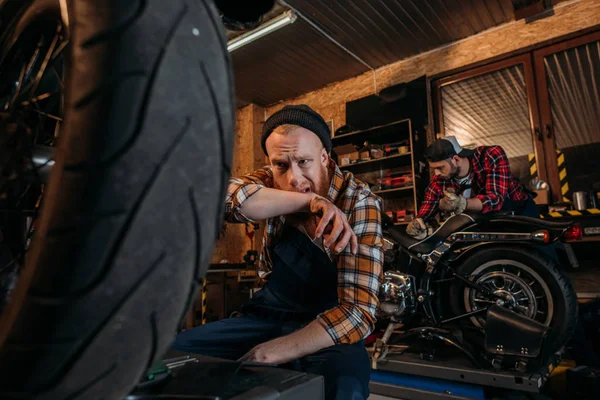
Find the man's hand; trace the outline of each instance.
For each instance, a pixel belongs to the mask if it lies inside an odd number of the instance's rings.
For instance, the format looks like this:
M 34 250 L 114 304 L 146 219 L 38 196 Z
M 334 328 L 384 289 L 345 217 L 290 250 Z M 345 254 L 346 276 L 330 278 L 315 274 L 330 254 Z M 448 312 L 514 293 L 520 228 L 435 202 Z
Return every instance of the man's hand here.
M 428 234 L 428 228 L 423 219 L 421 218 L 416 218 L 411 221 L 407 226 L 406 230 L 407 234 L 413 237 L 418 240 L 424 239 Z
M 453 212 L 456 214 L 460 214 L 466 209 L 467 205 L 467 200 L 464 196 L 455 194 L 453 189 L 449 189 L 444 192 L 444 196 L 442 198 L 439 203 L 439 207 L 441 211 L 448 212 Z
M 301 357 L 289 343 L 285 336 L 283 336 L 258 345 L 253 348 L 238 360 L 240 361 L 257 362 L 269 364 L 283 364 L 298 358 Z
M 310 212 L 319 216 L 320 220 L 315 233 L 316 238 L 323 236 L 324 240 L 323 244 L 336 254 L 338 254 L 350 244 L 352 254 L 356 254 L 358 250 L 358 240 L 352 228 L 348 222 L 345 214 L 331 202 L 323 197 L 319 196 L 314 196 L 309 203 Z

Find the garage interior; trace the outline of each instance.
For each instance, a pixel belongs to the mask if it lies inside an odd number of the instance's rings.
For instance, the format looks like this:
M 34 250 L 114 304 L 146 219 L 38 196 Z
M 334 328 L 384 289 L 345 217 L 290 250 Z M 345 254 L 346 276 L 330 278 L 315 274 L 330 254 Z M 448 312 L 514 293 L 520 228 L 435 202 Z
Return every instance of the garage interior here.
M 595 247 L 600 240 L 600 175 L 595 156 L 600 148 L 600 1 L 592 0 L 513 1 L 509 0 L 314 1 L 288 0 L 278 2 L 253 32 L 277 22 L 280 26 L 239 46 L 234 46 L 249 33 L 226 31 L 234 74 L 237 107 L 232 176 L 242 175 L 268 164 L 260 145 L 261 127 L 268 117 L 287 105 L 306 104 L 322 115 L 330 127 L 338 165 L 367 182 L 384 201 L 384 210 L 396 225 L 404 226 L 410 221 L 423 198 L 428 173 L 424 166 L 423 149 L 435 139 L 452 134 L 466 147 L 501 145 L 508 154 L 513 175 L 537 193 L 536 202 L 543 218 L 555 221 L 572 220 L 581 226 L 583 239 L 566 244 L 569 266 L 565 269 L 576 291 L 580 306 L 593 308 L 600 298 L 600 272 Z M 182 329 L 226 318 L 237 311 L 260 285 L 255 269 L 265 224 L 225 224 L 202 288 Z M 396 398 L 479 398 L 492 378 L 473 375 L 465 379 L 458 366 L 435 371 L 420 370 L 426 377 L 406 374 L 406 369 L 386 371 L 384 366 L 371 383 L 371 399 Z M 537 376 L 499 387 L 527 393 L 542 393 L 546 396 L 564 396 L 574 385 L 566 377 L 576 364 L 567 358 L 544 377 Z M 411 161 L 400 163 L 385 153 L 382 158 L 362 158 L 362 141 L 369 141 L 369 135 L 382 135 Z M 586 318 L 593 335 L 598 334 L 598 314 Z M 397 173 L 399 184 L 381 179 L 389 173 Z M 544 384 L 531 391 L 531 381 L 543 378 Z M 596 336 L 595 351 L 600 350 Z
M 600 379 L 600 167 L 600 0 L 54 0 L 0 0 L 0 383 L 0 399 L 22 399 L 213 399 L 250 400 L 357 399 L 383 400 L 462 399 L 598 399 Z

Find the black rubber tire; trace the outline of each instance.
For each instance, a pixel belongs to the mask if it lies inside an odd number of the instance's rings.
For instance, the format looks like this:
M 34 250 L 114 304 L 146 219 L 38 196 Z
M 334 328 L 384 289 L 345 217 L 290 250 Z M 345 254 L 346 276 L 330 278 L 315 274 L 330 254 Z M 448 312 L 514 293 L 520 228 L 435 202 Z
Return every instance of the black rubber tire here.
M 232 78 L 224 34 L 214 6 L 209 0 L 150 0 L 128 1 L 102 0 L 69 0 L 70 47 L 65 88 L 65 117 L 57 151 L 56 164 L 46 190 L 38 231 L 31 247 L 14 296 L 15 300 L 1 319 L 12 327 L 0 351 L 0 398 L 81 399 L 120 399 L 127 395 L 149 365 L 167 350 L 207 268 L 222 221 L 226 186 L 230 171 L 234 116 Z M 42 15 L 49 3 L 58 4 L 58 0 L 33 0 L 29 8 Z
M 502 259 L 513 260 L 525 264 L 538 274 L 546 283 L 555 303 L 553 316 L 549 326 L 555 330 L 554 342 L 548 344 L 547 353 L 553 353 L 559 350 L 566 344 L 573 334 L 577 325 L 578 317 L 578 304 L 576 294 L 569 280 L 553 260 L 543 256 L 534 249 L 530 248 L 522 248 L 518 246 L 511 247 L 490 247 L 479 250 L 471 254 L 456 267 L 456 273 L 465 276 L 469 276 L 480 266 L 488 262 Z M 455 316 L 466 312 L 463 299 L 465 289 L 463 285 L 453 284 L 450 288 L 450 305 Z

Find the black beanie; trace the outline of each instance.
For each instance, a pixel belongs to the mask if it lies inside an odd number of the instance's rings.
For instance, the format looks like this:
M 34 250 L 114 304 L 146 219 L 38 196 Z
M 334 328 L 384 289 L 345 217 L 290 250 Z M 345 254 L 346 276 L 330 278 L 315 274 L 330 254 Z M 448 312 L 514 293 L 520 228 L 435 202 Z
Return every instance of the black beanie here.
M 276 127 L 286 124 L 290 124 L 299 126 L 311 131 L 319 137 L 325 148 L 328 153 L 331 151 L 332 145 L 329 126 L 322 117 L 307 105 L 293 105 L 286 106 L 279 111 L 270 116 L 264 124 L 262 132 L 261 143 L 264 153 L 268 156 L 266 148 L 266 140 Z

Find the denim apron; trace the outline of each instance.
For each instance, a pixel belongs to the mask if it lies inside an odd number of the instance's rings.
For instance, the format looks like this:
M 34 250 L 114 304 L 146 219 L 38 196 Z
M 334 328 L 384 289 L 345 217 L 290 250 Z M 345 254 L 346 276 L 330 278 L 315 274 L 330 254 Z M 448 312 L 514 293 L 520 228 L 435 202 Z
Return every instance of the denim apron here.
M 293 227 L 285 226 L 281 236 L 270 252 L 272 263 L 272 271 L 267 284 L 244 306 L 243 311 L 262 318 L 275 319 L 283 323 L 283 327 L 301 328 L 315 319 L 317 315 L 338 305 L 337 282 L 337 264 L 329 259 L 328 255 L 304 233 Z M 330 347 L 296 361 L 288 367 L 307 372 L 323 375 L 325 379 L 325 399 L 359 400 L 368 398 L 369 392 L 370 363 L 363 341 L 352 344 L 341 344 Z
M 319 314 L 338 305 L 337 286 L 337 270 L 336 263 L 304 233 L 295 228 L 285 225 L 281 236 L 270 252 L 272 263 L 272 270 L 268 281 L 262 289 L 255 294 L 245 307 L 244 311 L 260 312 L 267 309 L 271 311 L 294 315 L 298 318 L 313 319 Z

